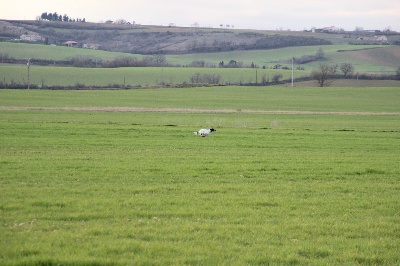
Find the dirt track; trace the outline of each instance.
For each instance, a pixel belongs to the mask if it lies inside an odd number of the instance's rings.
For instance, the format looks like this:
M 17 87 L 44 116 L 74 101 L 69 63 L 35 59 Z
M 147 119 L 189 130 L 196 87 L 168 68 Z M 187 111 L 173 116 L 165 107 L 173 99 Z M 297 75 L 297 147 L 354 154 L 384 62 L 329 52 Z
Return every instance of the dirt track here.
M 311 111 L 282 110 L 245 110 L 223 109 L 211 110 L 213 109 L 195 109 L 173 108 L 151 108 L 129 107 L 26 107 L 0 106 L 0 110 L 28 110 L 61 111 L 72 111 L 105 112 L 149 112 L 192 113 L 222 113 L 226 114 L 230 113 L 265 114 L 280 114 L 303 115 L 392 115 L 396 116 L 400 115 L 400 112 L 333 112 Z

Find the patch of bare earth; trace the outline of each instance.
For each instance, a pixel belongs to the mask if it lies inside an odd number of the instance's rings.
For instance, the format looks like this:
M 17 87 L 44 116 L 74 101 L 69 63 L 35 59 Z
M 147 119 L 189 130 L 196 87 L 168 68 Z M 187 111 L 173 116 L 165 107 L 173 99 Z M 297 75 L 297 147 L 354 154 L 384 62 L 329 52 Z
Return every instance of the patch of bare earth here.
M 280 114 L 303 115 L 396 115 L 394 116 L 400 115 L 400 112 L 338 112 L 309 111 L 287 110 L 255 110 L 221 109 L 196 109 L 174 108 L 153 108 L 131 107 L 22 107 L 4 106 L 0 106 L 0 110 L 27 110 L 60 111 L 102 112 L 149 112 L 184 113 L 230 113 L 242 113 L 265 114 Z

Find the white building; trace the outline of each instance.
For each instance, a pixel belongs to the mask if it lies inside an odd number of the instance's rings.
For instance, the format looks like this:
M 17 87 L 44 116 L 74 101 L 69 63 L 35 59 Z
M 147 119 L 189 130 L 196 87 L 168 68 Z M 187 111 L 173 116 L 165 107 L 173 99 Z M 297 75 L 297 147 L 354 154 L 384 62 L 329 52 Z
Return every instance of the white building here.
M 46 39 L 38 35 L 30 34 L 25 34 L 20 36 L 20 39 L 24 41 L 30 41 L 34 42 L 39 41 L 43 41 Z

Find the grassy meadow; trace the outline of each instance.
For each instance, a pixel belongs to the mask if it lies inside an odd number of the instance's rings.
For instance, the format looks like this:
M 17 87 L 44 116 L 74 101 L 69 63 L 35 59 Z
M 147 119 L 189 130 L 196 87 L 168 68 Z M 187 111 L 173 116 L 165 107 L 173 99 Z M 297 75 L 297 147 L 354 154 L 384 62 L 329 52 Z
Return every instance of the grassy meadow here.
M 213 53 L 166 55 L 166 59 L 169 64 L 180 66 L 190 65 L 194 61 L 203 61 L 216 66 L 223 60 L 227 65 L 231 59 L 249 66 L 253 63 L 257 65 L 259 69 L 245 68 L 202 68 L 180 67 L 153 67 L 97 68 L 87 68 L 48 66 L 40 66 L 35 64 L 35 60 L 64 60 L 76 56 L 89 56 L 99 58 L 103 60 L 111 60 L 119 56 L 133 56 L 139 58 L 144 56 L 95 50 L 34 44 L 0 42 L 0 53 L 1 59 L 9 57 L 18 59 L 31 58 L 30 77 L 30 83 L 41 88 L 48 86 L 66 86 L 77 87 L 81 86 L 124 87 L 152 87 L 167 84 L 173 85 L 191 83 L 191 77 L 197 73 L 220 76 L 219 84 L 225 85 L 238 84 L 262 83 L 263 81 L 272 82 L 274 75 L 281 74 L 283 80 L 289 80 L 292 74 L 291 70 L 271 69 L 278 64 L 291 67 L 290 58 L 315 55 L 319 48 L 323 48 L 326 58 L 326 63 L 332 64 L 353 63 L 356 73 L 381 73 L 394 74 L 398 66 L 398 61 L 400 57 L 400 48 L 396 46 L 368 45 L 350 45 L 338 44 L 334 45 L 295 47 L 267 50 L 238 51 Z M 28 71 L 26 65 L 0 64 L 0 84 L 28 84 Z M 336 82 L 332 86 L 347 87 L 359 87 L 399 86 L 396 82 L 390 81 L 380 82 L 370 81 L 366 84 L 362 82 L 346 81 Z M 309 76 L 311 71 L 318 68 L 319 61 L 305 64 L 297 65 L 294 74 L 296 79 Z M 317 82 L 312 83 L 308 82 L 305 86 L 314 86 Z M 298 66 L 304 70 L 297 70 Z
M 38 44 L 18 43 L 4 42 L 0 42 L 0 57 L 5 55 L 12 58 L 20 59 L 33 58 L 33 62 L 35 59 L 50 60 L 54 60 L 58 61 L 67 60 L 72 57 L 79 56 L 91 56 L 99 58 L 103 60 L 111 60 L 119 56 L 124 56 L 129 55 L 124 53 L 104 51 L 100 50 L 86 49 L 80 49 L 69 47 Z M 141 59 L 142 55 L 135 55 L 129 54 L 131 56 L 135 56 Z
M 250 66 L 252 62 L 260 67 L 264 66 L 270 68 L 277 64 L 285 65 L 291 68 L 291 58 L 295 57 L 299 58 L 306 55 L 315 55 L 320 47 L 322 48 L 327 58 L 326 62 L 331 64 L 352 63 L 356 72 L 393 72 L 398 66 L 398 61 L 400 57 L 400 48 L 396 46 L 368 45 L 327 45 L 323 46 L 312 46 L 294 47 L 266 50 L 235 51 L 229 52 L 192 54 L 180 55 L 171 55 L 167 56 L 167 60 L 174 64 L 187 64 L 193 61 L 202 60 L 218 65 L 223 60 L 226 64 L 232 59 Z M 320 62 L 312 62 L 305 64 L 301 64 L 297 66 L 305 68 L 309 72 L 316 68 Z
M 33 64 L 30 68 L 30 84 L 35 84 L 41 88 L 43 83 L 44 86 L 53 86 L 57 85 L 64 86 L 74 86 L 78 84 L 83 84 L 87 86 L 105 86 L 117 84 L 129 86 L 157 86 L 161 84 L 178 84 L 189 83 L 192 76 L 197 73 L 204 74 L 220 75 L 221 79 L 219 84 L 242 83 L 256 83 L 256 77 L 259 84 L 264 76 L 271 81 L 274 74 L 282 74 L 284 80 L 291 77 L 291 70 L 253 69 L 248 68 L 242 69 L 237 68 L 233 69 L 219 68 L 172 68 L 150 67 L 136 67 L 114 68 L 110 69 L 106 68 L 87 68 L 65 67 L 43 66 L 35 66 L 33 60 Z M 0 65 L 0 81 L 9 84 L 14 82 L 16 83 L 27 84 L 28 76 L 27 67 L 22 65 Z M 300 77 L 306 75 L 307 71 L 296 71 L 296 77 Z
M 0 264 L 5 265 L 232 265 L 396 265 L 400 263 L 398 252 L 400 245 L 399 193 L 400 107 L 399 88 L 290 88 L 218 87 L 185 89 L 155 89 L 120 91 L 40 91 L 0 90 Z M 58 109 L 64 107 L 133 107 L 162 108 L 157 112 L 69 111 Z M 303 114 L 270 113 L 249 113 L 244 110 L 292 110 L 321 112 Z M 202 127 L 215 127 L 218 131 L 205 139 L 191 133 Z M 173 112 L 173 108 L 212 109 L 213 113 Z M 27 110 L 20 107 L 52 107 L 52 110 Z M 217 112 L 224 109 L 243 110 L 230 113 Z
M 322 48 L 327 58 L 326 62 L 331 64 L 352 63 L 356 72 L 369 73 L 394 73 L 398 66 L 400 55 L 400 47 L 388 45 L 362 45 L 336 44 L 334 45 L 291 47 L 267 50 L 258 50 L 206 53 L 171 55 L 166 55 L 166 59 L 169 64 L 184 66 L 190 65 L 193 61 L 197 61 L 201 60 L 218 66 L 222 60 L 227 65 L 231 59 L 249 66 L 253 63 L 261 68 L 264 66 L 270 68 L 277 64 L 285 65 L 291 67 L 290 61 L 292 57 L 301 57 L 307 55 L 315 55 L 319 48 Z M 99 58 L 103 60 L 111 60 L 119 56 L 135 57 L 139 59 L 144 55 L 112 52 L 97 50 L 35 44 L 15 43 L 0 42 L 0 56 L 6 56 L 18 59 L 32 58 L 33 66 L 35 59 L 58 60 L 67 60 L 72 57 L 79 56 L 89 56 Z M 313 62 L 299 65 L 305 69 L 307 74 L 318 66 L 319 62 Z

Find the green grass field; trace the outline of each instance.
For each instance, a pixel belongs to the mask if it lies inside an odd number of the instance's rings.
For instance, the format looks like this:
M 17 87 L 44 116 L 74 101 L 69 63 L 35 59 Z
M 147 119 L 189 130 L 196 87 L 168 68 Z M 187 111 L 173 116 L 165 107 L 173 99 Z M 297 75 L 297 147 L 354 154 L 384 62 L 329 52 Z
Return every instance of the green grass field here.
M 215 53 L 208 53 L 181 55 L 171 55 L 167 56 L 168 61 L 174 64 L 187 64 L 193 61 L 202 60 L 218 65 L 223 60 L 226 64 L 232 59 L 245 64 L 249 65 L 253 62 L 260 67 L 265 66 L 270 68 L 279 63 L 291 67 L 290 61 L 292 57 L 301 57 L 307 55 L 315 55 L 319 48 L 323 49 L 327 58 L 327 63 L 350 63 L 354 64 L 356 71 L 363 72 L 377 72 L 386 71 L 393 72 L 398 66 L 398 60 L 400 57 L 400 48 L 396 46 L 360 45 L 326 45 L 324 46 L 314 46 L 294 47 L 266 50 L 238 51 Z M 310 71 L 318 64 L 318 62 L 299 65 Z M 282 61 L 288 61 L 288 63 L 282 63 Z M 345 52 L 337 52 L 339 51 L 347 51 Z
M 35 44 L 20 43 L 0 42 L 0 56 L 6 55 L 13 58 L 20 59 L 32 58 L 34 60 L 35 59 L 54 60 L 58 61 L 67 60 L 72 57 L 79 56 L 91 56 L 103 59 L 104 60 L 111 60 L 119 56 L 134 56 L 139 58 L 143 55 L 135 55 L 123 53 L 105 51 L 88 49 L 79 49 L 68 47 L 62 46 L 58 46 Z
M 214 88 L 132 90 L 128 91 L 30 91 L 0 90 L 0 264 L 7 265 L 243 265 L 395 265 L 400 263 L 398 252 L 400 245 L 399 191 L 400 109 L 400 94 L 398 88 L 288 88 L 220 87 Z M 68 111 L 56 109 L 64 107 L 134 107 L 161 108 L 158 112 L 136 112 Z M 279 110 L 320 111 L 314 114 L 249 113 L 244 110 Z M 218 131 L 205 139 L 191 133 L 200 128 L 214 126 Z M 214 113 L 176 112 L 163 108 L 214 109 Z M 17 107 L 52 107 L 52 110 L 12 110 Z M 222 109 L 243 110 L 229 113 L 218 113 Z
M 40 66 L 35 66 L 33 60 L 33 64 L 30 68 L 30 83 L 42 87 L 42 83 L 46 86 L 52 86 L 56 85 L 67 86 L 74 86 L 77 84 L 83 84 L 87 86 L 105 86 L 117 84 L 121 85 L 140 86 L 157 86 L 164 82 L 164 84 L 175 84 L 190 83 L 190 79 L 195 73 L 220 75 L 221 79 L 220 84 L 233 83 L 256 83 L 256 77 L 259 84 L 262 80 L 263 74 L 271 81 L 274 74 L 279 73 L 283 75 L 283 79 L 289 79 L 291 76 L 291 70 L 252 69 L 248 68 L 244 69 L 206 68 L 167 68 L 153 67 L 115 68 L 111 69 L 105 68 L 86 68 L 64 67 Z M 0 81 L 9 84 L 13 82 L 27 84 L 28 77 L 28 71 L 26 66 L 16 65 L 0 65 Z M 307 75 L 307 71 L 296 71 L 296 77 Z
M 398 104 L 400 97 L 400 90 L 394 87 L 382 88 L 301 88 L 279 87 L 236 87 L 224 86 L 218 87 L 183 89 L 176 88 L 105 91 L 79 91 L 75 90 L 67 91 L 28 90 L 0 90 L 0 106 L 33 107 L 128 107 L 206 109 L 217 110 L 222 109 L 245 110 L 267 110 L 312 111 L 317 112 L 326 111 L 349 112 L 400 112 Z
M 167 62 L 176 65 L 188 65 L 194 61 L 201 60 L 217 65 L 223 60 L 226 64 L 231 60 L 235 60 L 249 66 L 253 63 L 257 65 L 261 68 L 264 66 L 270 68 L 277 64 L 290 66 L 289 63 L 283 63 L 283 61 L 287 61 L 294 57 L 300 57 L 306 55 L 315 55 L 319 48 L 323 49 L 327 57 L 327 62 L 332 64 L 353 63 L 356 72 L 394 73 L 397 68 L 400 57 L 400 48 L 396 46 L 368 45 L 351 45 L 338 44 L 334 45 L 295 47 L 267 50 L 234 51 L 230 52 L 171 55 L 166 55 Z M 133 56 L 140 59 L 143 55 L 111 52 L 96 50 L 32 44 L 0 42 L 0 56 L 5 55 L 19 59 L 31 58 L 35 59 L 58 60 L 64 60 L 76 56 L 91 56 L 99 58 L 103 60 L 111 60 L 119 56 Z M 314 69 L 318 63 L 319 62 L 300 65 L 306 69 L 307 73 Z

